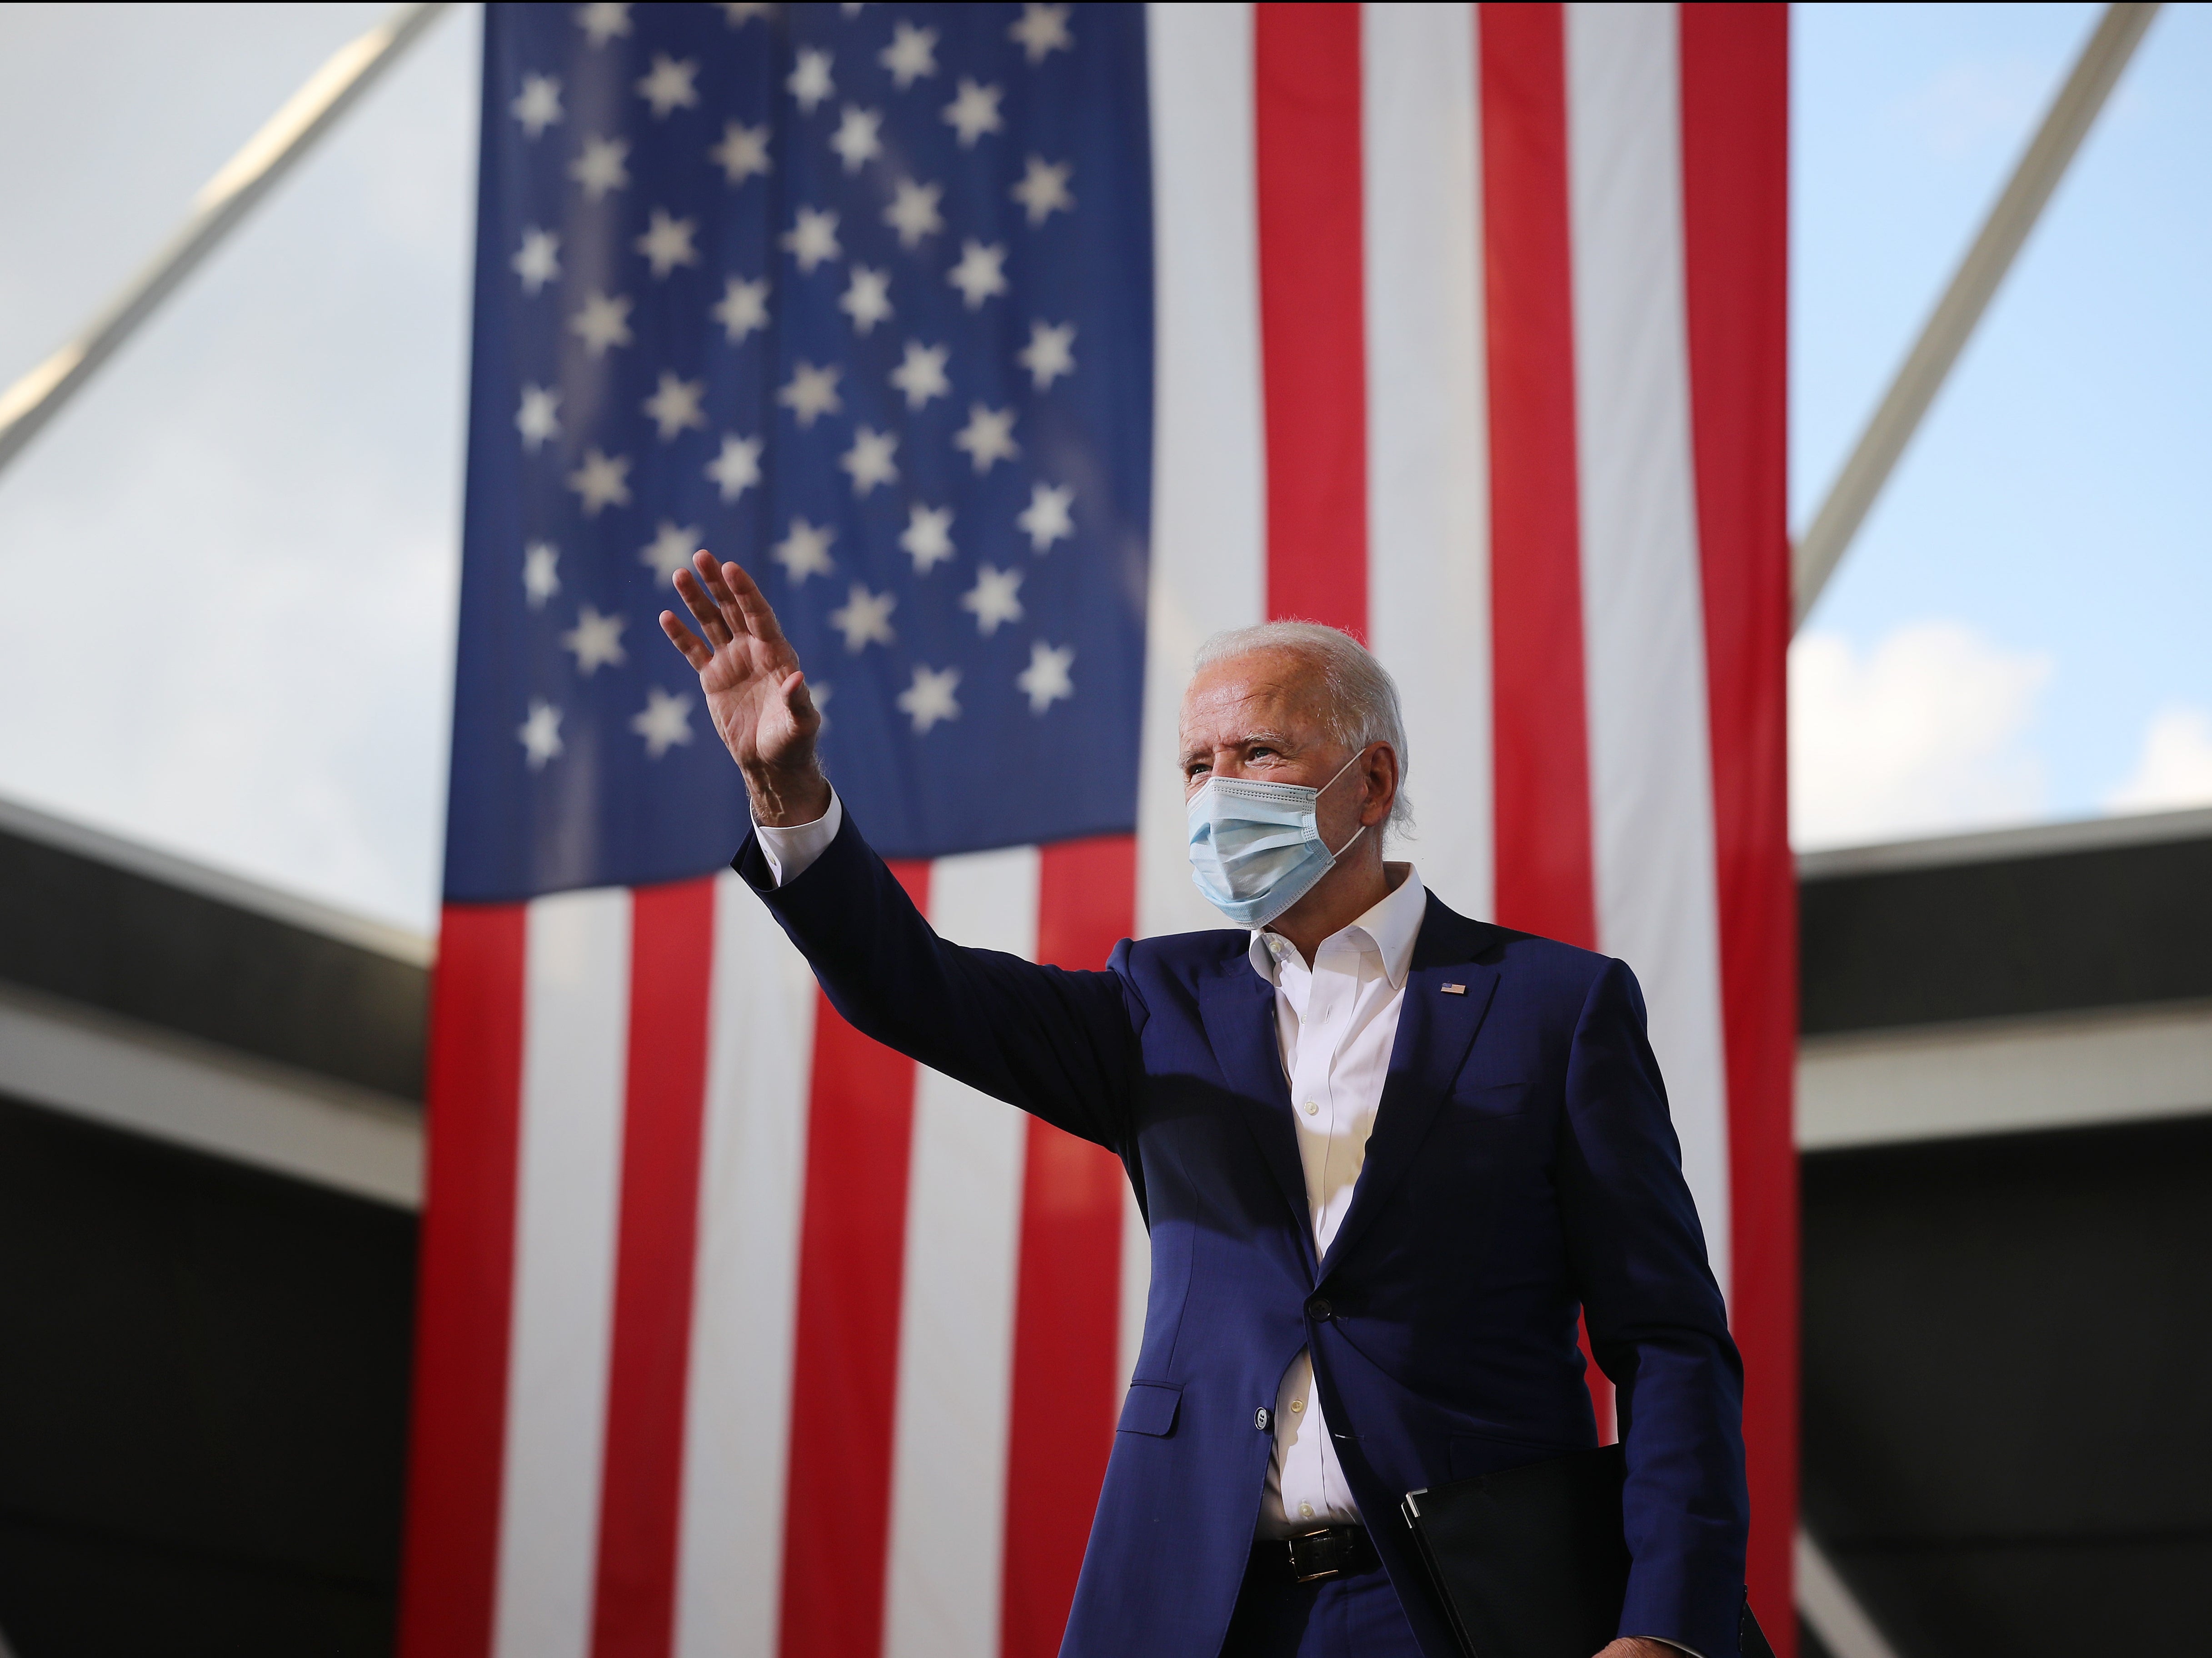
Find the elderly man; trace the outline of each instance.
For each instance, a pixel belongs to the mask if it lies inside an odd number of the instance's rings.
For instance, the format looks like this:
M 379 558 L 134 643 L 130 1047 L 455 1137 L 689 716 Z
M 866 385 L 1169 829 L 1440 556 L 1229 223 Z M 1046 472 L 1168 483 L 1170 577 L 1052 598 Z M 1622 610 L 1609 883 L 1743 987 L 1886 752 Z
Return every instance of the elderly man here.
M 1455 1638 L 1395 1514 L 1404 1492 L 1590 1448 L 1596 1440 L 1577 1338 L 1577 1311 L 1616 1393 L 1628 1467 L 1624 1503 L 1632 1573 L 1613 1658 L 1735 1651 L 1747 1511 L 1740 1433 L 1741 1370 L 1686 1187 L 1635 979 L 1620 962 L 1456 915 L 1382 850 L 1384 828 L 1404 817 L 1404 744 L 1394 684 L 1363 647 L 1335 629 L 1285 623 L 1220 635 L 1203 650 L 1182 707 L 1180 744 L 1195 879 L 1235 928 L 1120 943 L 1103 972 L 1067 972 L 939 939 L 846 815 L 815 756 L 821 720 L 769 604 L 744 571 L 703 553 L 674 580 L 699 634 L 662 613 L 748 786 L 757 830 L 735 859 L 854 1026 L 902 1053 L 1116 1153 L 1150 1225 L 1153 1270 L 1145 1329 L 1062 1652 L 1197 1658 L 1229 1655 L 1455 1658 Z

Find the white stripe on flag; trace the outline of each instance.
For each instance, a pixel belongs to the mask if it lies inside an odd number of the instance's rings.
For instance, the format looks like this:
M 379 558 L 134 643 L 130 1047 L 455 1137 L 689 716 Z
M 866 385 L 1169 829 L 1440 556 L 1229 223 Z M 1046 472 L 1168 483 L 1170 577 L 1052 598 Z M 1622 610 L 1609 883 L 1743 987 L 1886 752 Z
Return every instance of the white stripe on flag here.
M 1176 766 L 1177 712 L 1194 653 L 1210 633 L 1262 620 L 1265 614 L 1265 480 L 1261 403 L 1251 14 L 1249 5 L 1152 5 L 1148 9 L 1156 261 L 1154 438 L 1152 557 L 1139 807 L 1138 936 L 1220 926 L 1221 922 L 1192 887 L 1187 859 L 1184 807 Z
M 755 894 L 734 874 L 716 881 L 714 975 L 689 1376 L 676 1637 L 678 1658 L 772 1658 L 777 1649 L 801 1195 L 817 991 L 811 971 Z
M 1647 991 L 1652 1042 L 1668 1083 L 1673 1117 L 1714 1268 L 1726 1290 L 1730 1257 L 1728 1141 L 1717 935 L 1717 901 L 1701 573 L 1694 505 L 1684 285 L 1677 12 L 1673 5 L 1569 6 L 1566 50 L 1577 412 L 1594 859 L 1601 948 L 1629 962 Z
M 1425 882 L 1454 908 L 1477 917 L 1491 914 L 1493 890 L 1488 489 L 1480 246 L 1475 45 L 1468 5 L 1371 4 L 1363 9 L 1363 166 L 1371 647 L 1401 685 L 1412 762 L 1407 793 L 1421 808 L 1422 832 L 1410 850 Z
M 999 1648 L 1015 1297 L 1025 1129 L 1019 1112 L 937 1072 L 918 1072 L 902 1300 L 884 1643 L 885 1658 L 955 1658 Z M 1035 958 L 1041 862 L 1036 847 L 1026 847 L 935 860 L 930 872 L 930 920 L 941 935 L 959 944 Z
M 627 889 L 601 889 L 540 898 L 528 905 L 515 1252 L 494 1649 L 496 1658 L 582 1658 L 590 1650 L 626 1077 L 632 903 Z

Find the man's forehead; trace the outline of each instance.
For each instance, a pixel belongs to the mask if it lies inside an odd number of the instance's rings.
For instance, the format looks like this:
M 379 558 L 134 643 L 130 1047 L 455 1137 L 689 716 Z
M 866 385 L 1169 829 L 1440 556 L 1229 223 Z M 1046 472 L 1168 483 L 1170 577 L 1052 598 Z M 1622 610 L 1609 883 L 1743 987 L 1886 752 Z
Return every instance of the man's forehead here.
M 1187 739 L 1201 738 L 1209 743 L 1304 732 L 1319 724 L 1319 677 L 1310 665 L 1286 653 L 1259 652 L 1208 665 L 1194 676 L 1182 700 L 1181 726 Z

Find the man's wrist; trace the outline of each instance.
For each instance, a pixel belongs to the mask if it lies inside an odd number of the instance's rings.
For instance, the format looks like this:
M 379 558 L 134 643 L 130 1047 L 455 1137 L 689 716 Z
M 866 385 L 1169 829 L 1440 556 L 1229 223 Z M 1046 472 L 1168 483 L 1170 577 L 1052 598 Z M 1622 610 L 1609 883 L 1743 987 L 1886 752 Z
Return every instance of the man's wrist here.
M 770 828 L 793 828 L 817 821 L 830 810 L 831 788 L 817 762 L 810 757 L 804 766 L 787 768 L 750 767 L 743 771 L 754 822 Z

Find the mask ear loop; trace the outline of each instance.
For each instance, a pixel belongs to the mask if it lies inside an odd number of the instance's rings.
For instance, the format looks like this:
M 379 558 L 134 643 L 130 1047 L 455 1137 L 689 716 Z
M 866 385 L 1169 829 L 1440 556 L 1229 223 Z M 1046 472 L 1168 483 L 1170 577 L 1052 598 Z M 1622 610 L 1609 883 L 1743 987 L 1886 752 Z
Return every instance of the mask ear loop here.
M 1316 791 L 1315 798 L 1316 807 L 1320 796 L 1356 765 L 1365 751 L 1363 745 L 1329 780 Z M 1363 823 L 1357 828 L 1354 835 L 1346 841 L 1343 847 L 1329 853 L 1332 861 L 1340 858 L 1364 834 L 1367 826 Z M 1321 843 L 1327 851 L 1325 840 Z

